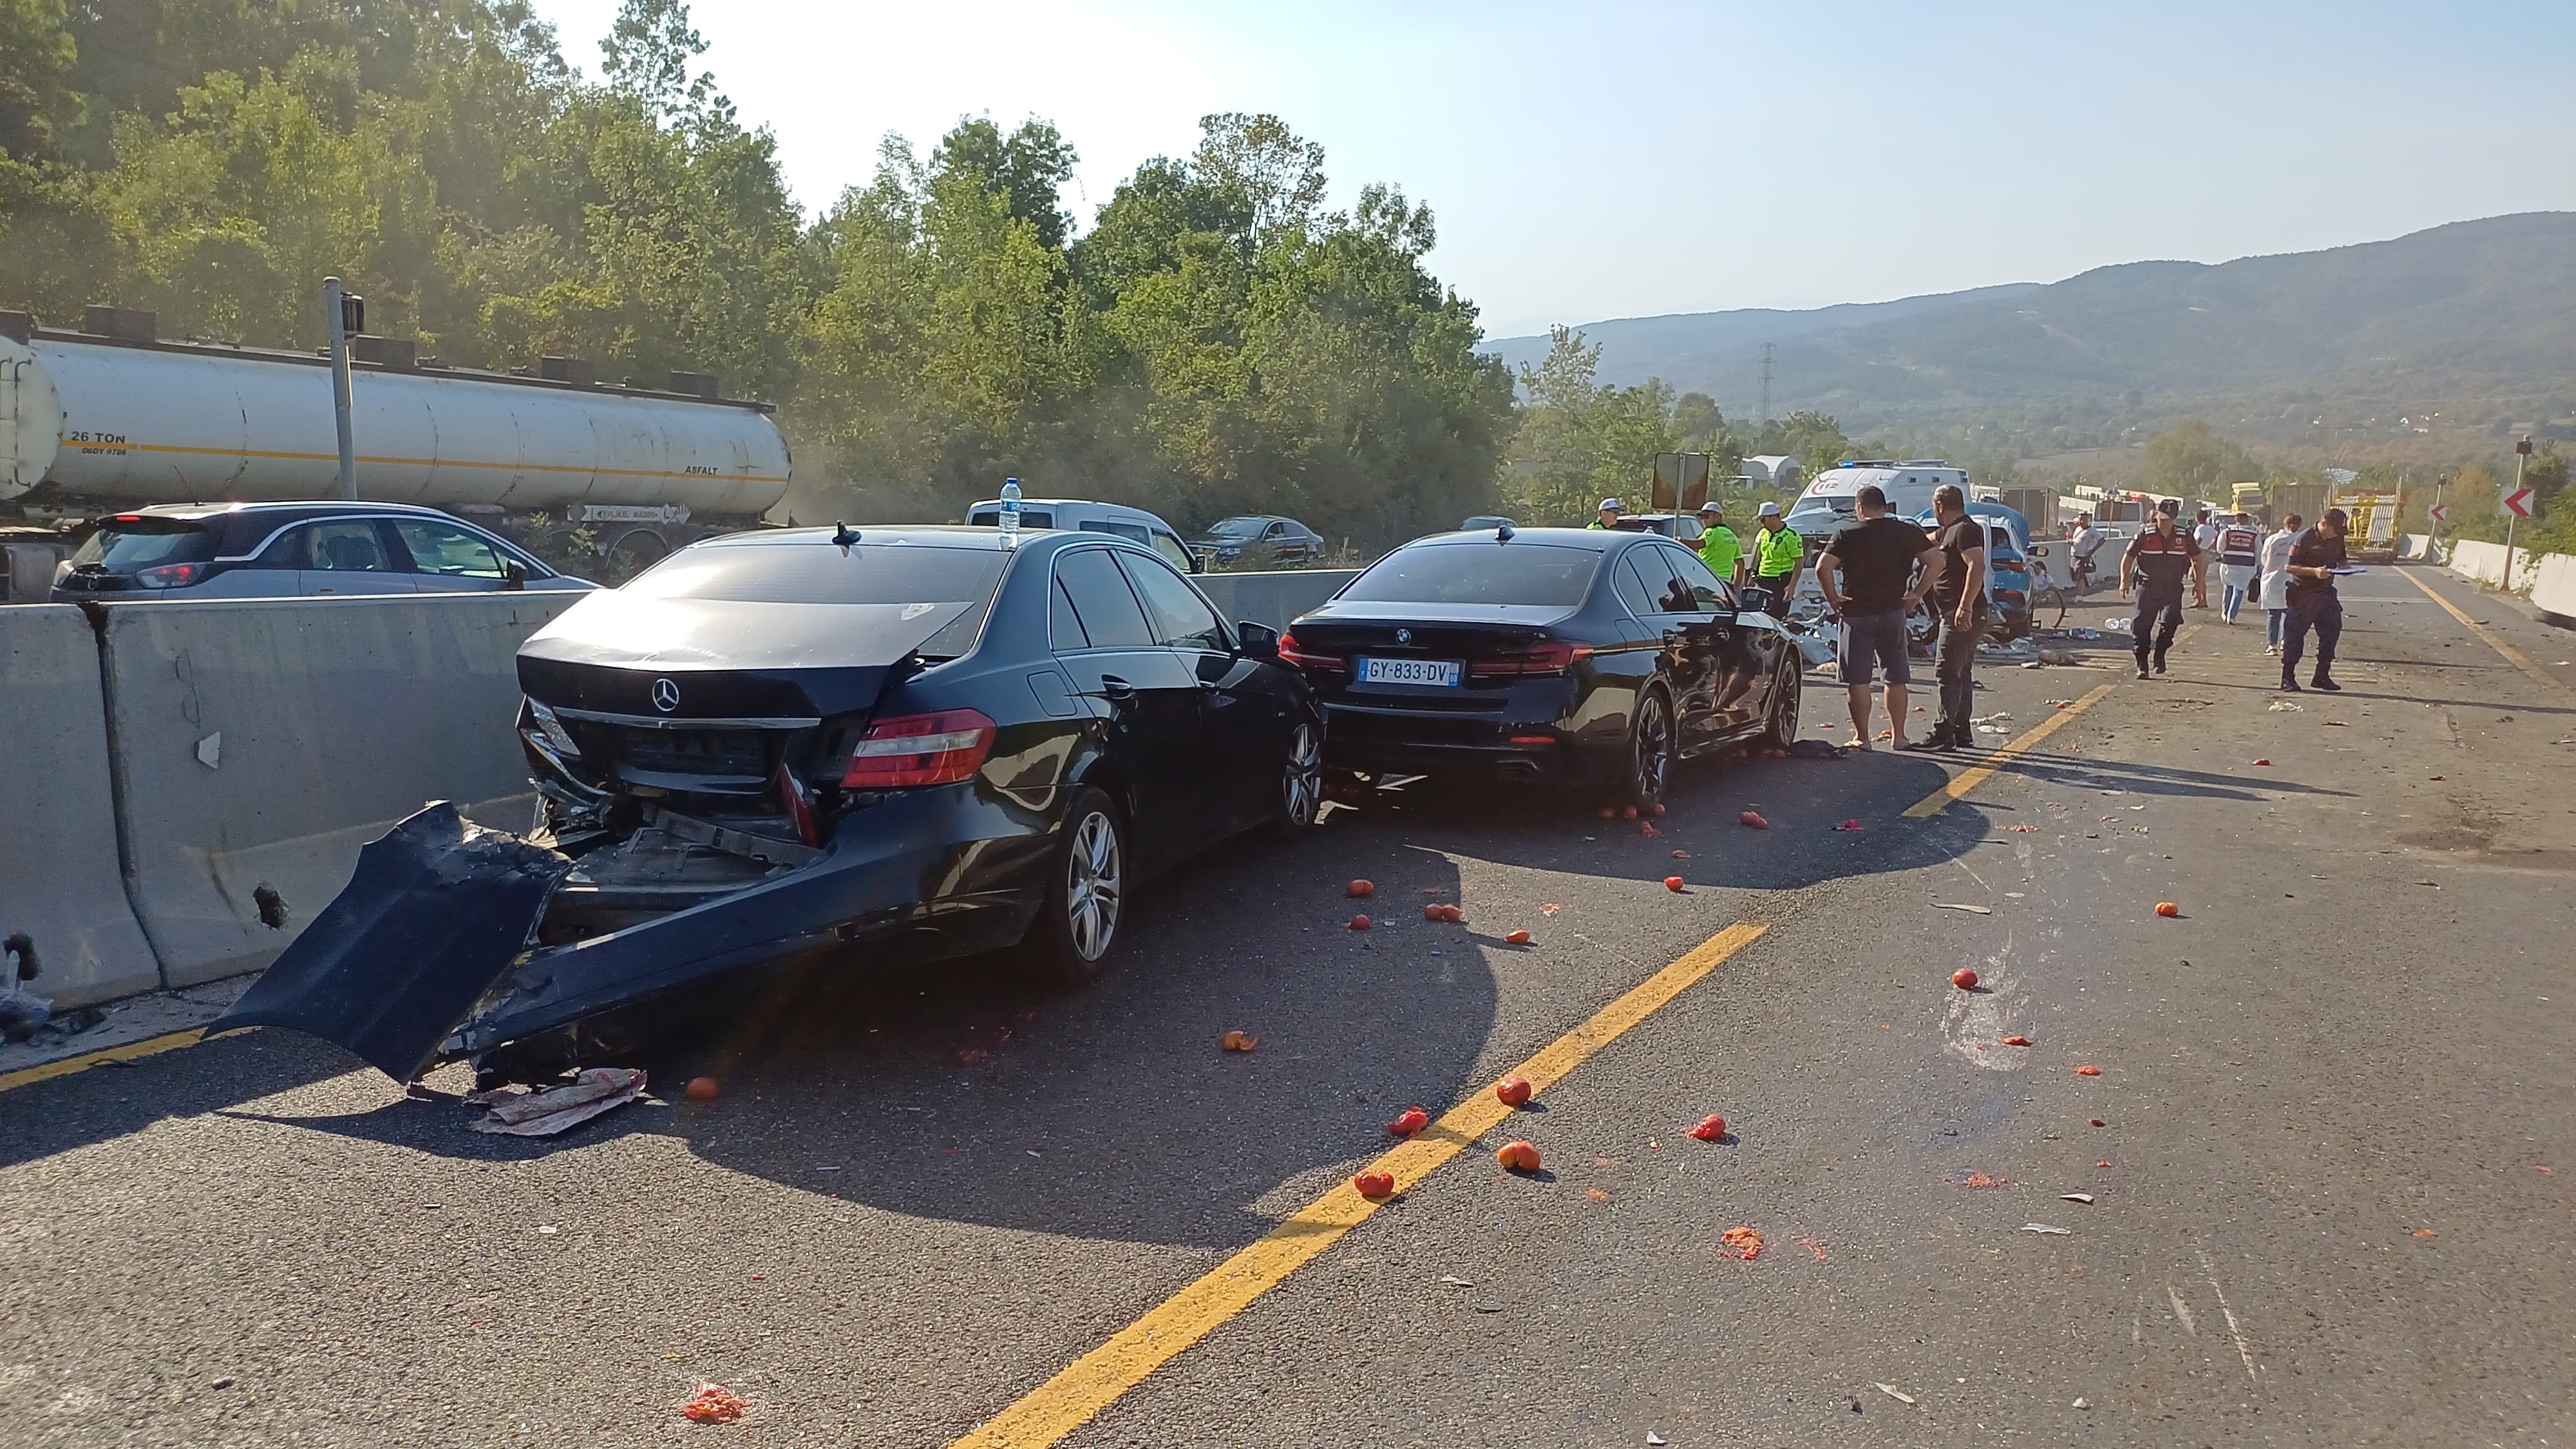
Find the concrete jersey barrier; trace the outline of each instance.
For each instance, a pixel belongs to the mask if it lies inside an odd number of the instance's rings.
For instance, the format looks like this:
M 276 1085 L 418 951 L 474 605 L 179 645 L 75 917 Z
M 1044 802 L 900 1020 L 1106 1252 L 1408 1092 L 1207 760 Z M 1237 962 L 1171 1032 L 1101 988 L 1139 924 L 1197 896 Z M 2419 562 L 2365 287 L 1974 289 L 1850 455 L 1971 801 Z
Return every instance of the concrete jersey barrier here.
M 2551 617 L 2551 622 L 2576 626 L 2576 555 L 2547 554 L 2539 556 L 2533 566 L 2532 601 L 2536 607 Z
M 528 811 L 525 766 L 511 727 L 519 697 L 514 653 L 524 638 L 582 597 L 576 593 L 518 593 L 107 605 L 99 635 L 118 826 L 125 844 L 127 893 L 170 987 L 194 984 L 264 967 L 347 883 L 358 849 L 430 799 L 448 798 L 485 823 L 522 828 Z
M 2503 587 L 2508 550 L 2501 544 L 2472 540 L 2456 540 L 2448 546 L 2447 565 L 2455 574 L 2491 586 Z M 2525 549 L 2511 549 L 2513 590 L 2519 594 L 2532 588 L 2534 556 Z
M 1194 578 L 1227 620 L 1259 622 L 1283 630 L 1296 617 L 1319 606 L 1360 573 L 1355 570 L 1325 570 L 1321 569 L 1202 574 Z
M 160 983 L 158 966 L 124 892 L 114 812 L 98 643 L 87 619 L 72 606 L 37 605 L 0 609 L 0 939 L 24 936 L 39 973 L 25 988 L 61 1007 L 82 1005 L 153 988 Z

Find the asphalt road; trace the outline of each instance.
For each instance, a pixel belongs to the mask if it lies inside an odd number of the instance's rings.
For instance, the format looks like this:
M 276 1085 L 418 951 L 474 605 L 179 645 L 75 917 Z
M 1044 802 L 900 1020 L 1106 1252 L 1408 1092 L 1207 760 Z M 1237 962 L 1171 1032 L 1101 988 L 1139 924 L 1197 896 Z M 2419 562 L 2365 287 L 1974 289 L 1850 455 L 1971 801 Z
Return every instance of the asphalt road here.
M 666 1093 L 549 1142 L 478 1137 L 456 1104 L 416 1100 L 320 1043 L 263 1030 L 0 1093 L 0 1443 L 40 1445 L 620 1445 L 670 1442 L 938 1446 L 1031 1421 L 1024 1397 L 1105 1344 L 1145 1343 L 1144 1369 L 1042 1394 L 1075 1445 L 2139 1444 L 2551 1444 L 2576 1433 L 2568 937 L 2576 848 L 2576 640 L 2416 572 L 2534 665 L 2514 665 L 2397 570 L 2347 581 L 2346 693 L 2277 710 L 2258 622 L 2227 629 L 2208 611 L 2156 682 L 2111 667 L 1988 671 L 1980 705 L 2017 737 L 2103 684 L 2111 688 L 1942 811 L 1905 815 L 1974 760 L 1887 755 L 1694 766 L 1660 832 L 1497 798 L 1396 799 L 1333 816 L 1299 842 L 1230 847 L 1147 895 L 1123 973 L 1085 994 L 1037 996 L 980 967 L 856 959 L 831 978 L 778 987 L 643 1063 Z M 1382 1124 L 1410 1104 L 1443 1114 L 1552 1045 L 1563 1079 L 1371 1214 L 1339 1185 L 1391 1144 Z M 1707 973 L 1620 1033 L 1567 1034 L 1676 962 Z M 1302 1240 L 1312 1261 L 1208 1310 L 1203 1275 Z M 674 1408 L 703 1379 L 750 1400 L 740 1424 L 693 1427 Z M 1510 1136 L 1541 1149 L 1540 1175 L 1504 1175 L 1491 1151 Z M 1379 930 L 1348 931 L 1350 877 L 1373 879 Z M 679 1101 L 679 1082 L 704 1071 L 726 1085 L 712 1104 Z M 1703 1145 L 1680 1129 L 1714 1111 L 1732 1138 Z M 1838 717 L 1839 693 L 1810 684 L 1811 725 Z M 1422 923 L 1424 902 L 1463 903 L 1464 926 Z M 1312 1203 L 1348 1231 L 1298 1239 Z M 1733 1227 L 1762 1234 L 1751 1262 L 1724 1251 Z M 1260 1036 L 1250 1056 L 1215 1049 L 1227 1028 Z

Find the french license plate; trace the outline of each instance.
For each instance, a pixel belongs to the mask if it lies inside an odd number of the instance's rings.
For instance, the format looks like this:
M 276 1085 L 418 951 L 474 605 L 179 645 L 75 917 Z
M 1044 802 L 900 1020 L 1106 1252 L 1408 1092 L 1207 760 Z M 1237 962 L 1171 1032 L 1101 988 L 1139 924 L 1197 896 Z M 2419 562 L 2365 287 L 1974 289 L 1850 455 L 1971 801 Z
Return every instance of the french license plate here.
M 1463 662 L 1455 660 L 1398 659 L 1363 657 L 1360 661 L 1360 682 L 1378 684 L 1397 684 L 1442 687 L 1459 687 Z

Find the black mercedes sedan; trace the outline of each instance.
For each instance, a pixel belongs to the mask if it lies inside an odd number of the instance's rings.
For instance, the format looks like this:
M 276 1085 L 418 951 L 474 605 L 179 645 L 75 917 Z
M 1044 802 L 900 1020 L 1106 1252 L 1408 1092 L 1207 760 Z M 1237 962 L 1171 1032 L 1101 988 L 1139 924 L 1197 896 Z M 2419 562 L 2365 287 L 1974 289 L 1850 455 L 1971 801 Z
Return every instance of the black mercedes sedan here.
M 1279 663 L 1275 631 L 1226 622 L 1186 577 L 1149 549 L 1094 532 L 1026 532 L 1009 548 L 991 528 L 789 529 L 720 537 L 678 551 L 620 589 L 592 594 L 525 641 L 517 660 L 525 700 L 517 727 L 540 799 L 528 838 L 475 828 L 441 804 L 366 848 L 349 888 L 295 941 L 228 1019 L 291 1026 L 341 1042 L 395 1077 L 542 1036 L 556 1056 L 578 1056 L 580 1024 L 731 970 L 848 942 L 917 959 L 1016 945 L 1049 977 L 1080 984 L 1112 963 L 1136 882 L 1247 829 L 1312 824 L 1320 805 L 1322 718 L 1299 671 Z
M 1501 528 L 1418 539 L 1384 556 L 1322 607 L 1293 621 L 1279 655 L 1304 671 L 1324 709 L 1327 769 L 1359 776 L 1407 775 L 1573 786 L 1643 808 L 1661 803 L 1674 762 L 1742 740 L 1788 745 L 1798 726 L 1803 660 L 1757 590 L 1740 595 L 1688 549 L 1661 535 L 1599 530 Z

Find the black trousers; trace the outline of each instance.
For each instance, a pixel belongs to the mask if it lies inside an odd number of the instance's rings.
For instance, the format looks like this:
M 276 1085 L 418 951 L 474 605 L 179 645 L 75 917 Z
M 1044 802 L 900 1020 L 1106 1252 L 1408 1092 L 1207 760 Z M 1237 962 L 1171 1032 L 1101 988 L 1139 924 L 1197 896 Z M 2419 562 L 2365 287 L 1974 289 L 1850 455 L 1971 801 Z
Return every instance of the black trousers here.
M 2163 660 L 2181 626 L 2183 615 L 2183 591 L 2181 582 L 2168 589 L 2141 588 L 2131 626 L 2134 653 L 2142 668 L 2149 662 L 2151 630 L 2153 658 L 2159 663 Z
M 1942 609 L 1938 613 L 1938 631 L 1936 647 L 1936 669 L 1940 698 L 1938 728 L 1964 741 L 1971 738 L 1974 688 L 1972 668 L 1987 619 L 1983 610 L 1978 610 L 1964 629 L 1956 623 L 1954 610 Z
M 1756 586 L 1771 592 L 1772 602 L 1766 612 L 1777 618 L 1786 618 L 1790 602 L 1788 595 L 1788 586 L 1793 576 L 1786 574 L 1774 575 L 1757 575 Z
M 2343 615 L 2338 595 L 2327 593 L 2321 597 L 2307 596 L 2292 590 L 2288 601 L 2285 639 L 2281 658 L 2284 678 L 2293 675 L 2302 656 L 2305 637 L 2311 626 L 2315 630 L 2317 641 L 2315 677 L 2323 678 L 2328 676 L 2338 645 Z

